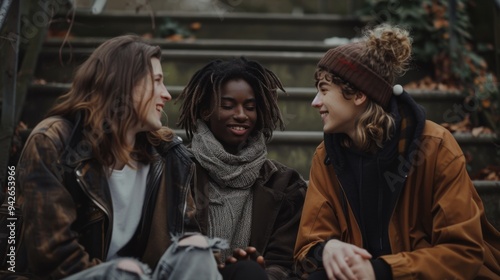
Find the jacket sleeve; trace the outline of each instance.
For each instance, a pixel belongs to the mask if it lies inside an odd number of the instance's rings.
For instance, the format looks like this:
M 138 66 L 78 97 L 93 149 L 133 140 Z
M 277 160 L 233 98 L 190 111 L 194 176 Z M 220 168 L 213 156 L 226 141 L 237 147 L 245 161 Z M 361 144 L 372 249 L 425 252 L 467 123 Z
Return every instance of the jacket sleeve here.
M 279 211 L 263 256 L 266 262 L 266 270 L 270 280 L 279 279 L 288 279 L 292 276 L 293 270 L 293 250 L 298 230 L 307 184 L 296 171 L 283 166 L 279 168 L 284 172 L 280 172 L 280 177 L 276 180 L 275 185 L 283 189 L 284 198 Z
M 426 233 L 428 246 L 408 252 L 402 252 L 381 257 L 391 266 L 394 279 L 406 278 L 411 279 L 473 279 L 483 264 L 483 257 L 484 251 L 481 230 L 480 218 L 481 212 L 473 196 L 475 190 L 465 168 L 465 160 L 459 146 L 450 134 L 446 133 L 444 140 L 436 150 L 421 149 L 427 160 L 436 162 L 434 171 L 427 168 L 424 172 L 435 178 L 431 183 L 428 179 L 421 181 L 431 184 L 432 192 L 432 201 L 421 201 L 421 203 L 429 203 L 432 217 L 432 223 L 431 232 Z M 415 168 L 424 168 L 424 163 L 416 161 Z
M 36 133 L 29 138 L 18 165 L 21 202 L 24 222 L 23 241 L 27 254 L 27 269 L 41 278 L 48 278 L 59 279 L 100 263 L 102 261 L 95 259 L 90 260 L 87 253 L 77 240 L 78 234 L 70 228 L 76 217 L 76 207 L 70 194 L 63 184 L 63 170 L 59 162 L 59 156 L 63 147 L 56 147 L 55 143 L 46 135 L 42 133 Z
M 296 243 L 295 248 L 295 259 L 297 268 L 304 273 L 310 273 L 316 270 L 322 263 L 322 244 L 326 241 L 333 238 L 340 239 L 341 235 L 339 223 L 335 208 L 333 205 L 333 188 L 330 177 L 335 175 L 330 174 L 324 163 L 324 146 L 320 145 L 317 149 L 313 157 L 311 167 L 309 182 Z

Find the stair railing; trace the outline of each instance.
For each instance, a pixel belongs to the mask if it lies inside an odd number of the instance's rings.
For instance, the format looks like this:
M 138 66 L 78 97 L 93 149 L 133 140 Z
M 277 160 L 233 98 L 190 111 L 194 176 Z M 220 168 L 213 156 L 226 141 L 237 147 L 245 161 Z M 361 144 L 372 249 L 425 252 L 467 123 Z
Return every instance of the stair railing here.
M 0 62 L 0 94 L 2 94 L 2 108 L 0 124 L 0 199 L 3 194 L 3 190 L 6 180 L 7 168 L 9 161 L 13 135 L 23 109 L 28 87 L 31 82 L 43 42 L 46 36 L 52 15 L 54 9 L 61 9 L 63 5 L 59 0 L 45 0 L 36 2 L 28 0 L 8 0 L 2 3 L 2 9 L 0 15 L 0 21 L 5 14 L 5 23 L 4 30 L 6 35 L 2 34 L 1 42 Z M 20 46 L 21 41 L 28 43 L 21 63 L 18 62 Z M 21 14 L 23 14 L 23 23 L 25 24 L 21 29 Z M 9 4 L 10 7 L 4 9 L 5 3 Z M 40 19 L 46 19 L 41 22 Z
M 2 28 L 8 13 L 8 11 L 12 3 L 12 0 L 3 0 L 0 7 L 0 29 Z
M 493 19 L 494 41 L 494 56 L 496 67 L 496 75 L 497 79 L 500 79 L 500 0 L 494 0 L 495 7 L 493 9 Z
M 2 3 L 0 18 L 0 30 L 5 30 L 6 36 L 1 37 L 0 48 L 0 78 L 0 93 L 2 97 L 2 107 L 0 123 L 0 185 L 2 188 L 0 192 L 0 198 L 3 194 L 3 188 L 6 184 L 7 172 L 7 168 L 15 124 L 15 118 L 16 86 L 19 45 L 20 23 L 20 1 L 11 1 L 7 0 Z

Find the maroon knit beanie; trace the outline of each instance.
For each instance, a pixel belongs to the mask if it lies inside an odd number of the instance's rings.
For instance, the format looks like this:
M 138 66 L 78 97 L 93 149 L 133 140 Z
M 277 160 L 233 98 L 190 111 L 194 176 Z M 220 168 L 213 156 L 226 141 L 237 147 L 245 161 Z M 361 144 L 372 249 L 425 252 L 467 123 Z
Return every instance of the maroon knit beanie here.
M 329 50 L 328 50 L 319 62 L 317 66 L 323 68 L 351 84 L 368 96 L 368 97 L 387 110 L 389 106 L 389 102 L 392 94 L 393 94 L 393 88 L 391 84 L 371 69 L 370 66 L 364 63 L 368 58 L 363 59 L 364 46 L 365 42 L 358 42 L 340 46 Z

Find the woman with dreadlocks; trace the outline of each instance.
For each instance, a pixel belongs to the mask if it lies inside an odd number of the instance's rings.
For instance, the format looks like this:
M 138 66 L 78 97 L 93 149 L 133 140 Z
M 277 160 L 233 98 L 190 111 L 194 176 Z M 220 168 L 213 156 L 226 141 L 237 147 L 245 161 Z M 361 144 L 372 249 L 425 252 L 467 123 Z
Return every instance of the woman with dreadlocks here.
M 306 184 L 297 172 L 275 161 L 267 159 L 266 140 L 270 139 L 277 124 L 283 130 L 284 125 L 277 102 L 277 89 L 284 91 L 281 82 L 275 74 L 255 61 L 250 61 L 244 58 L 238 58 L 227 61 L 218 60 L 211 62 L 195 73 L 179 97 L 182 101 L 179 124 L 186 132 L 191 141 L 190 148 L 197 163 L 196 175 L 197 181 L 192 193 L 197 204 L 196 220 L 200 222 L 200 231 L 208 236 L 225 238 L 230 245 L 230 249 L 221 251 L 220 260 L 226 260 L 226 264 L 221 264 L 221 269 L 224 279 L 286 279 L 292 277 L 293 250 L 306 188 Z M 250 269 L 251 266 L 263 267 L 266 271 Z M 247 269 L 251 272 L 235 275 Z

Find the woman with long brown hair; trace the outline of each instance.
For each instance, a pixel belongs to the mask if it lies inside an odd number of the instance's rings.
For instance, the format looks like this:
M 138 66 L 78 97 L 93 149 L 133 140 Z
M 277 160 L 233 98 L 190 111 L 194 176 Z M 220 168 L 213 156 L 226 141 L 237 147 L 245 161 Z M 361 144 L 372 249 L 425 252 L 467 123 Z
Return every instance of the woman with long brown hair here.
M 73 275 L 68 279 L 116 279 L 196 279 L 203 274 L 208 280 L 221 278 L 210 248 L 223 247 L 222 240 L 208 239 L 198 234 L 186 235 L 191 220 L 196 223 L 186 210 L 192 206 L 184 198 L 190 184 L 194 166 L 180 140 L 161 121 L 164 105 L 171 97 L 163 82 L 160 48 L 144 43 L 139 37 L 128 35 L 111 39 L 99 46 L 79 68 L 69 91 L 49 113 L 47 118 L 36 126 L 28 139 L 18 165 L 19 200 L 24 221 L 20 248 L 17 253 L 17 269 L 41 278 L 59 279 Z M 182 267 L 188 259 L 191 268 Z M 148 266 L 156 269 L 151 276 Z

